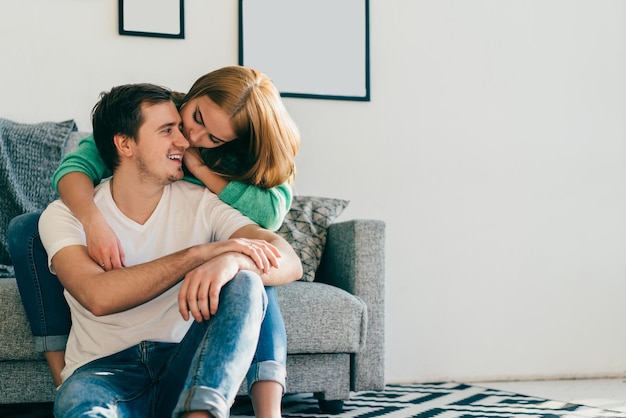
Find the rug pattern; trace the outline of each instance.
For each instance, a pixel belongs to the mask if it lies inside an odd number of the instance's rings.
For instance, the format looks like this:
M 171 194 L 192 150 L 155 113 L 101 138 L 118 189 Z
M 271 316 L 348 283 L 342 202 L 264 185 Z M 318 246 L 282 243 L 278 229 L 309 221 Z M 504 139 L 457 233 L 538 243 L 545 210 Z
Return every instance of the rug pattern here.
M 287 394 L 283 400 L 283 418 L 321 418 L 325 417 L 346 418 L 373 418 L 377 417 L 392 418 L 620 418 L 626 418 L 626 414 L 564 402 L 523 395 L 459 383 L 430 383 L 410 385 L 387 385 L 383 392 L 360 392 L 352 394 L 351 399 L 346 402 L 343 413 L 335 415 L 320 414 L 317 401 L 311 394 Z M 0 418 L 52 418 L 52 404 L 39 404 L 23 405 L 0 405 Z M 253 416 L 249 398 L 238 399 L 231 412 L 231 418 L 240 418 Z
M 375 417 L 396 418 L 571 418 L 610 418 L 617 417 L 626 418 L 626 414 L 612 411 L 558 401 L 550 400 L 458 383 L 432 383 L 411 385 L 387 385 L 383 392 L 360 392 L 353 394 L 350 400 L 345 403 L 344 410 L 341 414 L 333 415 L 321 414 L 316 400 L 309 394 L 287 394 L 283 401 L 283 417 L 288 418 L 346 417 L 355 418 L 371 418 Z M 253 416 L 250 406 L 236 404 L 232 411 L 231 417 L 246 417 Z

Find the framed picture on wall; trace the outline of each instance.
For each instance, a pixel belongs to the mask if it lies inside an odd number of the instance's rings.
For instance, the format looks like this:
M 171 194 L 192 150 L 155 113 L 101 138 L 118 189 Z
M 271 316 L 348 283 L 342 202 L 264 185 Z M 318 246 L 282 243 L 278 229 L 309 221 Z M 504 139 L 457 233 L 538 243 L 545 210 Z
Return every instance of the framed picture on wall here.
M 118 0 L 119 31 L 119 35 L 141 36 L 184 39 L 184 13 L 183 0 Z
M 370 101 L 369 53 L 369 0 L 239 0 L 239 64 L 255 68 L 270 76 L 284 97 L 294 97 L 365 101 Z

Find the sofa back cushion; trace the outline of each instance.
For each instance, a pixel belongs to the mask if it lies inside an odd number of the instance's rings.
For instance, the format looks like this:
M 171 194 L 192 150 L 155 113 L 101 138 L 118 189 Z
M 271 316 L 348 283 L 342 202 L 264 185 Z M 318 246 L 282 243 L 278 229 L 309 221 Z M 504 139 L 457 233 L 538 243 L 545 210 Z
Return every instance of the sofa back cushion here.
M 327 230 L 332 223 L 343 211 L 350 202 L 346 200 L 324 197 L 302 196 L 294 196 L 291 208 L 277 232 L 290 243 L 301 260 L 303 267 L 303 277 L 299 280 L 310 282 L 314 281 L 316 272 L 326 243 Z
M 60 162 L 64 152 L 70 133 L 76 130 L 76 123 L 72 120 L 60 122 L 46 122 L 34 124 L 23 124 L 0 118 L 0 277 L 13 277 L 12 265 L 7 247 L 8 238 L 7 233 L 8 224 L 13 217 L 24 213 L 41 211 L 57 196 L 51 186 L 51 177 Z

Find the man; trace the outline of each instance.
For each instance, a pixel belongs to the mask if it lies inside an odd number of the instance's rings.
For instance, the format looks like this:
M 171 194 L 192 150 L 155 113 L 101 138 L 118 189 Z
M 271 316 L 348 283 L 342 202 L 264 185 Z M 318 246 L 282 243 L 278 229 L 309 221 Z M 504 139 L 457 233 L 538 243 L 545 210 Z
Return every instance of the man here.
M 92 114 L 94 136 L 100 153 L 114 175 L 97 187 L 94 201 L 125 247 L 127 268 L 105 271 L 88 254 L 82 225 L 61 201 L 54 201 L 42 214 L 39 225 L 41 238 L 49 257 L 50 266 L 63 284 L 72 315 L 72 327 L 66 348 L 66 365 L 54 407 L 56 417 L 93 416 L 142 416 L 227 417 L 233 400 L 251 362 L 255 350 L 266 301 L 263 285 L 279 285 L 295 280 L 303 274 L 300 262 L 288 243 L 278 236 L 259 227 L 204 188 L 179 180 L 183 177 L 182 158 L 189 144 L 180 131 L 181 119 L 168 91 L 152 84 L 118 86 L 102 96 Z

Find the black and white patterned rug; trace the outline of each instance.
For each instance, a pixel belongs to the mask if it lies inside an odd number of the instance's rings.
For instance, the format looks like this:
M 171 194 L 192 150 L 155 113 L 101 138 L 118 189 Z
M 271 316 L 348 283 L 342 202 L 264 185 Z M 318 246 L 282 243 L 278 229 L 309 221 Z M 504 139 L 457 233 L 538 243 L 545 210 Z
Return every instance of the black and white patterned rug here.
M 346 402 L 342 414 L 330 415 L 320 413 L 317 401 L 311 394 L 288 394 L 283 398 L 283 418 L 320 418 L 325 417 L 348 418 L 372 418 L 376 417 L 395 418 L 626 418 L 626 414 L 587 406 L 523 395 L 459 383 L 431 383 L 410 385 L 388 385 L 382 392 L 362 392 L 354 393 L 350 400 Z M 29 405 L 0 405 L 0 418 L 51 418 L 51 404 L 34 404 Z M 251 405 L 247 397 L 238 400 L 232 410 L 231 418 L 240 418 L 253 416 Z
M 533 418 L 612 418 L 617 417 L 626 418 L 626 414 L 602 409 L 517 394 L 458 383 L 432 383 L 409 385 L 388 385 L 383 392 L 361 392 L 353 394 L 350 400 L 345 403 L 343 412 L 336 415 L 321 414 L 316 400 L 309 394 L 287 394 L 283 401 L 283 417 L 288 418 L 346 417 L 355 418 L 370 418 L 374 417 L 397 418 L 508 418 L 516 417 Z M 253 416 L 249 403 L 238 403 L 233 408 L 231 418 Z

